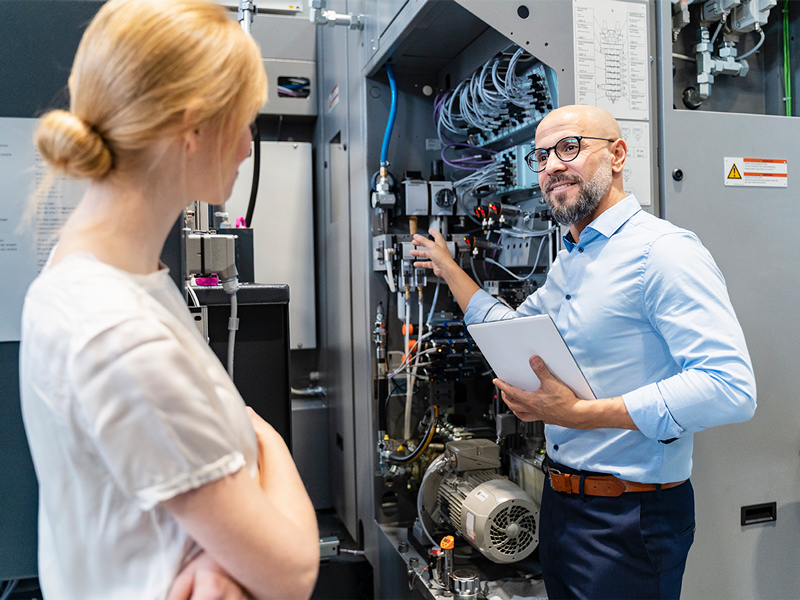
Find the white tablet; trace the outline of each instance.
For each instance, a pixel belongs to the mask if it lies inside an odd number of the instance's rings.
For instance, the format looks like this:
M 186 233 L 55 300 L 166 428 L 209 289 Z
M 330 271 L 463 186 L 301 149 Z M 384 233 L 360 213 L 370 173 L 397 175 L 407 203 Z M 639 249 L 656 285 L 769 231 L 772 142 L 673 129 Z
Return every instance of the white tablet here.
M 523 390 L 534 391 L 540 387 L 540 382 L 531 368 L 529 362 L 530 357 L 534 355 L 541 356 L 549 370 L 569 387 L 580 399 L 596 399 L 593 392 L 557 328 L 549 315 L 538 315 L 534 316 L 468 325 L 468 330 L 498 378 Z

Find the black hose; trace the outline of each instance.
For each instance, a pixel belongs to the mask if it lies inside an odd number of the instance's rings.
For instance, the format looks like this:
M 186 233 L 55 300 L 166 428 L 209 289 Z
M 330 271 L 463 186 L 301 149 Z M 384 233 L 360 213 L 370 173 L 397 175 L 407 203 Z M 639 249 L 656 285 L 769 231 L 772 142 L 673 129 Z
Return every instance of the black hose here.
M 257 119 L 253 125 L 253 135 L 254 149 L 253 156 L 254 158 L 253 173 L 251 188 L 251 192 L 246 215 L 245 222 L 246 227 L 252 227 L 252 220 L 255 207 L 260 175 L 260 133 Z
M 422 441 L 416 449 L 410 454 L 405 456 L 389 455 L 388 458 L 391 461 L 401 463 L 411 463 L 418 459 L 425 451 L 429 445 L 435 433 L 438 419 L 438 407 L 432 404 L 426 411 L 426 416 L 431 410 L 433 413 Z

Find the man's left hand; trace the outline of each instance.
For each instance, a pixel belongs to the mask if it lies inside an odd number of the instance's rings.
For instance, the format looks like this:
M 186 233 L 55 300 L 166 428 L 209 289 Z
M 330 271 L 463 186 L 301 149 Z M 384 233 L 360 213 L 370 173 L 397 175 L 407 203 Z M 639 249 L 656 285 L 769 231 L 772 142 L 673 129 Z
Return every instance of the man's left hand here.
M 583 415 L 581 410 L 587 402 L 576 397 L 572 390 L 552 374 L 539 356 L 532 356 L 529 362 L 532 369 L 542 384 L 536 391 L 525 391 L 498 379 L 492 382 L 502 391 L 502 399 L 521 421 L 534 421 L 541 420 L 548 424 L 553 424 L 576 429 L 582 429 L 586 427 L 582 419 Z

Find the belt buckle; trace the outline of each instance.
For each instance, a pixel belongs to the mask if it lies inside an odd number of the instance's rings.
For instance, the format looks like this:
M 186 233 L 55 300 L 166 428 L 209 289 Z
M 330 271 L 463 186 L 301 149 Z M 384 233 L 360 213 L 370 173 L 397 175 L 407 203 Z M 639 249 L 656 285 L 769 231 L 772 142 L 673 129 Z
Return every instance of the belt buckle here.
M 552 478 L 550 475 L 551 473 L 557 475 L 562 476 L 565 474 L 563 473 L 557 469 L 548 466 L 547 470 L 548 476 L 548 480 L 551 486 L 551 489 L 555 489 Z

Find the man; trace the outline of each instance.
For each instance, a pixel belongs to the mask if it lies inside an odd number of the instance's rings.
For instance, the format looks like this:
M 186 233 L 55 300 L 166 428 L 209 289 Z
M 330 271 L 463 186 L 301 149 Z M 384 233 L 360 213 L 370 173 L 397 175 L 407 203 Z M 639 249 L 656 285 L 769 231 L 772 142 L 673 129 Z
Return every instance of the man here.
M 540 314 L 551 315 L 598 398 L 584 401 L 551 374 L 538 356 L 531 357 L 530 365 L 543 385 L 532 393 L 495 380 L 507 405 L 523 421 L 543 420 L 546 424 L 548 479 L 541 506 L 540 553 L 545 584 L 550 598 L 679 598 L 684 565 L 694 535 L 694 500 L 690 481 L 693 433 L 707 427 L 750 419 L 755 411 L 755 381 L 743 335 L 729 300 L 723 277 L 695 235 L 642 211 L 635 197 L 625 194 L 622 175 L 627 149 L 613 115 L 594 106 L 568 106 L 550 112 L 540 123 L 528 165 L 538 173 L 539 185 L 556 221 L 569 229 L 545 284 L 513 312 L 480 289 L 450 256 L 441 234 L 431 229 L 432 241 L 416 234 L 414 255 L 430 261 L 414 263 L 445 279 L 469 323 Z

